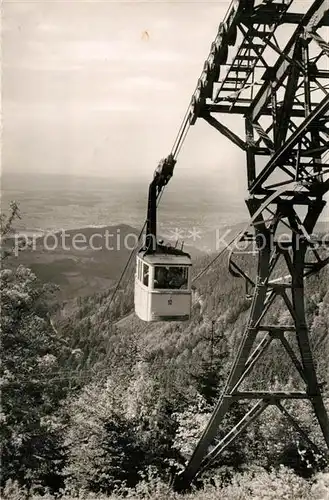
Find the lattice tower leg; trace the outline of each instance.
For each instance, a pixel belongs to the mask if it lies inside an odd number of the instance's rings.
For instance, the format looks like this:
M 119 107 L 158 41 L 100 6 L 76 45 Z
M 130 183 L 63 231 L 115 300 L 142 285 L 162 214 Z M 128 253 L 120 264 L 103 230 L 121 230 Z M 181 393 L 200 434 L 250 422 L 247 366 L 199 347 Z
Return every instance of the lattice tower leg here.
M 305 314 L 304 295 L 305 260 L 310 242 L 306 235 L 312 233 L 316 222 L 324 206 L 322 199 L 308 199 L 308 212 L 302 224 L 292 203 L 280 198 L 277 203 L 277 213 L 269 226 L 262 212 L 253 221 L 255 232 L 255 240 L 258 247 L 258 270 L 249 319 L 240 346 L 223 392 L 207 426 L 185 470 L 175 478 L 174 485 L 176 489 L 184 489 L 217 457 L 270 405 L 276 405 L 313 448 L 317 449 L 295 420 L 283 406 L 282 401 L 289 399 L 309 399 L 312 405 L 328 449 L 329 447 L 329 420 L 323 401 L 314 365 Z M 305 392 L 287 391 L 273 392 L 263 391 L 239 391 L 240 386 L 274 338 L 280 341 L 305 384 Z M 240 400 L 255 400 L 256 404 L 245 415 L 221 440 L 209 453 L 209 448 L 213 443 L 224 417 L 234 402 Z M 288 326 L 267 325 L 262 321 L 277 296 L 281 296 L 293 320 Z M 285 260 L 291 276 L 289 283 L 278 283 L 270 279 L 282 255 Z M 279 222 L 285 220 L 290 229 L 290 240 L 284 249 L 279 245 L 276 236 Z M 252 217 L 261 207 L 261 200 L 253 198 L 246 202 Z M 299 350 L 300 362 L 286 336 L 288 332 L 295 333 Z M 258 332 L 266 332 L 262 341 L 253 349 Z

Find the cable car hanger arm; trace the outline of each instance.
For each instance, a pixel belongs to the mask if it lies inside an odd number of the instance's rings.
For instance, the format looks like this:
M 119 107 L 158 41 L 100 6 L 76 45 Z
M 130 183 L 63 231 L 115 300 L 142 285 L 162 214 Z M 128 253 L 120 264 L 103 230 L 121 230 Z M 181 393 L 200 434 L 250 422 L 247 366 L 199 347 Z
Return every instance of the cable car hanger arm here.
M 165 159 L 161 160 L 154 173 L 153 179 L 149 186 L 146 229 L 145 250 L 149 253 L 156 251 L 157 243 L 157 201 L 164 187 L 167 185 L 173 174 L 174 167 L 176 163 L 176 161 L 171 153 Z

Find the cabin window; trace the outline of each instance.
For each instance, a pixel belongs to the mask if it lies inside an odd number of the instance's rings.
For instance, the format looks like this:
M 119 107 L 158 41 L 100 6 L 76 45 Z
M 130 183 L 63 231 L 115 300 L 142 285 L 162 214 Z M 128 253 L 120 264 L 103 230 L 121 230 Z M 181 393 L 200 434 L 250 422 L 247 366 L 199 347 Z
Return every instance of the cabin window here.
M 146 286 L 148 286 L 149 282 L 149 266 L 145 263 L 143 263 L 143 284 Z
M 168 267 L 162 266 L 155 266 L 154 284 L 154 288 L 159 289 L 187 289 L 188 283 L 188 266 L 183 267 L 175 266 Z

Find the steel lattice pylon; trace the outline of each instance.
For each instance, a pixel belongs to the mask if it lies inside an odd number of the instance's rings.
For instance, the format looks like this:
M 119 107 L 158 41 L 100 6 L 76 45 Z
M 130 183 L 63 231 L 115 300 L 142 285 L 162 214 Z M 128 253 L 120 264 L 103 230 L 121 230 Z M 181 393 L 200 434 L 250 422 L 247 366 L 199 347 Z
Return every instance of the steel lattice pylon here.
M 264 0 L 259 2 L 241 0 L 232 4 L 224 21 L 220 26 L 191 102 L 188 117 L 190 125 L 203 118 L 245 152 L 247 169 L 249 195 L 247 205 L 251 218 L 250 226 L 238 235 L 236 241 L 254 241 L 258 250 L 258 275 L 254 282 L 234 260 L 234 251 L 230 256 L 229 268 L 232 274 L 244 278 L 253 289 L 250 316 L 224 391 L 200 440 L 184 471 L 174 479 L 176 489 L 185 488 L 221 453 L 270 405 L 275 405 L 304 436 L 311 446 L 315 446 L 286 409 L 283 402 L 288 399 L 306 399 L 311 402 L 325 441 L 329 448 L 329 424 L 314 366 L 304 308 L 304 278 L 317 272 L 329 262 L 319 249 L 319 243 L 312 234 L 316 223 L 325 205 L 324 196 L 329 190 L 329 164 L 324 163 L 329 144 L 329 129 L 327 125 L 329 115 L 328 68 L 329 44 L 324 40 L 329 22 L 329 5 L 327 0 L 315 0 L 306 13 L 292 13 L 293 0 L 279 1 Z M 305 384 L 305 390 L 292 392 L 244 391 L 241 387 L 246 377 L 274 339 L 281 342 Z M 233 403 L 238 400 L 255 400 L 255 404 L 236 425 L 209 451 L 223 419 Z M 276 298 L 280 296 L 292 319 L 287 325 L 266 325 L 266 315 Z M 245 124 L 245 139 L 240 137 L 214 115 L 229 114 L 240 115 Z M 280 279 L 274 279 L 273 274 L 282 258 L 290 274 Z M 291 28 L 291 38 L 283 49 L 279 45 L 281 27 Z M 283 223 L 290 238 L 281 243 L 278 229 Z M 295 353 L 288 338 L 293 334 L 297 340 L 299 354 Z M 256 336 L 262 332 L 264 336 L 255 348 Z

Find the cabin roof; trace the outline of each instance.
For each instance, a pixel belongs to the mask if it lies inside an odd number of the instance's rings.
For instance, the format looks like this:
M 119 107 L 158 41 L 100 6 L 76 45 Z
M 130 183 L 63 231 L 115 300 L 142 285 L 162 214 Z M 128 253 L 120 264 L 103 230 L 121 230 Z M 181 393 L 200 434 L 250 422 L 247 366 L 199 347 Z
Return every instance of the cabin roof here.
M 152 253 L 147 253 L 147 251 L 143 250 L 139 252 L 139 257 L 145 261 L 153 265 L 191 265 L 191 258 L 189 254 L 178 249 L 170 246 L 158 245 L 156 252 Z
M 171 265 L 191 265 L 191 260 L 189 257 L 183 256 L 170 255 L 162 254 L 148 254 L 142 257 L 144 261 L 151 264 L 152 265 L 162 265 L 166 266 Z

